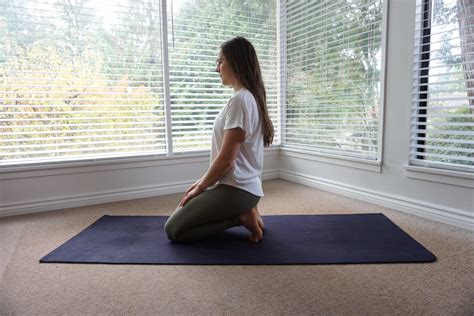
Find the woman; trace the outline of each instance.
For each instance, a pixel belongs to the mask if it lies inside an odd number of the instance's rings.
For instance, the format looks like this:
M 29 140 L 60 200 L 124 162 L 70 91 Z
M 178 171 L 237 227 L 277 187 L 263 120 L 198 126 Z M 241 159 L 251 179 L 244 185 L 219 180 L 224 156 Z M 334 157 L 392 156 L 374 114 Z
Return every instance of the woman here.
M 250 231 L 249 240 L 256 243 L 263 238 L 264 223 L 256 207 L 263 194 L 261 177 L 263 165 L 263 148 L 273 142 L 274 130 L 266 107 L 266 95 L 259 64 L 255 50 L 251 43 L 243 37 L 237 37 L 222 44 L 217 61 L 216 71 L 220 74 L 222 83 L 234 89 L 234 95 L 220 112 L 214 122 L 211 153 L 211 165 L 203 177 L 190 187 L 165 225 L 166 234 L 170 240 L 180 242 L 191 242 L 210 236 L 232 227 L 242 225 Z

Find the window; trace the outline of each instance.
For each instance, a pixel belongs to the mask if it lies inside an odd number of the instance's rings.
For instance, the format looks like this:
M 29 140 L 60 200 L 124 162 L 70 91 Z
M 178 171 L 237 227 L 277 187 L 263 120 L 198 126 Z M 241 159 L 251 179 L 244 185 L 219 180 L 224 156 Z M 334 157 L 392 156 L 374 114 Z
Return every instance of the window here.
M 321 153 L 326 153 L 372 160 L 380 160 L 381 153 L 380 134 L 382 38 L 382 0 L 359 0 L 317 1 L 287 0 L 284 10 L 286 10 L 286 31 L 283 35 L 286 42 L 286 117 L 282 141 L 282 146 L 301 148 Z
M 474 54 L 474 6 L 470 0 L 418 0 L 417 4 L 415 46 L 415 61 L 413 75 L 412 131 L 411 136 L 410 165 L 474 172 L 474 74 L 473 70 Z
M 168 8 L 169 57 L 173 151 L 177 152 L 209 149 L 210 145 L 213 121 L 222 107 L 233 94 L 233 90 L 222 85 L 219 76 L 215 71 L 215 63 L 220 44 L 227 40 L 236 36 L 244 36 L 252 42 L 257 52 L 267 93 L 268 110 L 277 131 L 278 129 L 277 78 L 277 37 L 276 0 L 248 1 L 208 0 L 175 0 Z
M 209 149 L 213 120 L 233 92 L 231 88 L 222 86 L 214 64 L 220 44 L 224 41 L 238 35 L 247 37 L 255 45 L 260 61 L 266 86 L 269 111 L 278 131 L 276 1 L 272 0 L 253 1 L 249 2 L 224 0 L 147 0 L 121 1 L 105 0 L 95 1 L 14 0 L 0 2 L 0 165 L 9 165 L 165 154 Z M 165 4 L 166 8 L 165 21 L 161 10 Z M 163 29 L 168 40 L 162 41 Z
M 158 2 L 131 1 L 126 5 L 116 1 L 86 1 L 17 0 L 1 2 L 0 7 L 0 141 L 0 165 L 39 162 L 43 162 L 153 154 L 166 152 L 163 98 L 163 83 L 161 47 L 160 8 Z

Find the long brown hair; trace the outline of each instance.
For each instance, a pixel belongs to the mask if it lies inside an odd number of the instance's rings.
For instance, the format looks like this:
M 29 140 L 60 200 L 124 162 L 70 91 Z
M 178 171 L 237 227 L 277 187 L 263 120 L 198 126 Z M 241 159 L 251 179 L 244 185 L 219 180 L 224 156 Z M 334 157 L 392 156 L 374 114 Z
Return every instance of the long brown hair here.
M 260 117 L 262 124 L 262 130 L 264 138 L 264 146 L 267 147 L 273 142 L 274 132 L 274 128 L 267 111 L 266 93 L 256 52 L 253 46 L 248 40 L 243 37 L 235 37 L 221 45 L 221 51 L 230 65 L 236 77 L 244 87 L 250 91 L 256 100 Z

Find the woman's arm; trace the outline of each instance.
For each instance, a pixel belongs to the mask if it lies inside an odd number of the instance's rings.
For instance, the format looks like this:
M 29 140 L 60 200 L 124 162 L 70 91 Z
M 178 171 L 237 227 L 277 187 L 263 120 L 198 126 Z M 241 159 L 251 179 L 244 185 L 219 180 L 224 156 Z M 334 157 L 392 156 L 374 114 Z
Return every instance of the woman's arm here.
M 191 187 L 190 187 L 178 206 L 184 206 L 190 199 L 199 194 L 205 189 L 215 183 L 229 172 L 233 165 L 233 164 L 241 145 L 245 140 L 245 132 L 240 128 L 232 128 L 224 131 L 223 144 L 217 156 L 203 177 Z

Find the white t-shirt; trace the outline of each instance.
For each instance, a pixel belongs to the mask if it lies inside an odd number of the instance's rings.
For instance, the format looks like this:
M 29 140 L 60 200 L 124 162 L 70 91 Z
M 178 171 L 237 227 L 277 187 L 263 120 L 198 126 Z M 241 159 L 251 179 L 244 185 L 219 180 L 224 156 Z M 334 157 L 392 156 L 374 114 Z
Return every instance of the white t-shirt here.
M 261 177 L 263 168 L 263 137 L 257 104 L 255 98 L 249 90 L 243 88 L 237 91 L 220 112 L 216 118 L 213 129 L 211 156 L 211 163 L 215 160 L 223 142 L 224 130 L 240 127 L 245 133 L 245 141 L 241 145 L 232 168 L 218 183 L 230 185 L 247 191 L 257 196 L 263 196 L 262 183 Z

